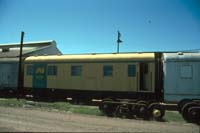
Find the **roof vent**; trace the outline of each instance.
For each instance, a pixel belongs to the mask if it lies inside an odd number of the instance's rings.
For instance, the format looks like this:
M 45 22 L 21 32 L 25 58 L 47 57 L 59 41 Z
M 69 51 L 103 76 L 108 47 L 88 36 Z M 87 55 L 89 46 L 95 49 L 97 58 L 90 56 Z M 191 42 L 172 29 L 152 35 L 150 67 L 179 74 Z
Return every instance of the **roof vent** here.
M 178 52 L 178 55 L 183 55 L 183 52 Z
M 2 52 L 9 52 L 9 48 L 2 48 Z

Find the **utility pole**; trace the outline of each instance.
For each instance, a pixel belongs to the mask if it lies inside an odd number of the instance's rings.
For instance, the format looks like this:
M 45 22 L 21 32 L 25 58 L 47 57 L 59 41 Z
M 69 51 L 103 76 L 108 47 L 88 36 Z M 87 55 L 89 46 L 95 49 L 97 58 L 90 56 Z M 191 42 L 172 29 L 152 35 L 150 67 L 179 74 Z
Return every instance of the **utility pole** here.
M 121 42 L 122 44 L 122 40 L 120 40 L 121 34 L 118 30 L 118 34 L 117 45 L 117 53 L 119 53 L 119 46 Z
M 19 59 L 18 72 L 18 100 L 22 91 L 22 57 L 23 43 L 24 37 L 24 33 L 22 30 L 21 34 L 20 47 Z

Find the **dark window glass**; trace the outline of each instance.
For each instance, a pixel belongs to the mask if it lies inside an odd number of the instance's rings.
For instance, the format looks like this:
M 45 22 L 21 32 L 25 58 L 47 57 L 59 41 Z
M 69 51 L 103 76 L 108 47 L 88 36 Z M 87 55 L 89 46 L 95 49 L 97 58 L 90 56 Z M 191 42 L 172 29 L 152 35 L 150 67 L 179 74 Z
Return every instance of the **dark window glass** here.
M 27 67 L 27 71 L 26 74 L 28 75 L 32 75 L 33 73 L 33 66 L 32 65 L 28 65 Z
M 105 65 L 103 68 L 104 76 L 112 76 L 113 74 L 113 66 L 111 65 Z
M 128 65 L 128 77 L 135 77 L 136 75 L 136 66 L 134 65 Z
M 55 66 L 48 66 L 48 75 L 57 75 L 57 67 Z
M 144 73 L 147 74 L 148 74 L 148 64 L 145 64 L 144 67 Z
M 82 66 L 71 66 L 71 76 L 81 76 L 82 70 Z

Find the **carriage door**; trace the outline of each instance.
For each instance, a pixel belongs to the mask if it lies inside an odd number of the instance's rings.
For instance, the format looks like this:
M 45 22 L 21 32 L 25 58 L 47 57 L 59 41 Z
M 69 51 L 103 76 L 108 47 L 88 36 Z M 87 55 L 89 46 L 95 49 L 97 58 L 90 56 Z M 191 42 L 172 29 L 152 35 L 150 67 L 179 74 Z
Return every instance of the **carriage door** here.
M 149 68 L 150 67 L 148 63 L 140 63 L 140 81 L 139 85 L 140 83 L 139 91 L 152 91 L 152 73 Z
M 38 64 L 34 64 L 33 69 L 34 67 L 33 80 L 33 88 L 46 88 L 47 84 L 46 69 L 46 64 L 42 63 L 36 63 Z

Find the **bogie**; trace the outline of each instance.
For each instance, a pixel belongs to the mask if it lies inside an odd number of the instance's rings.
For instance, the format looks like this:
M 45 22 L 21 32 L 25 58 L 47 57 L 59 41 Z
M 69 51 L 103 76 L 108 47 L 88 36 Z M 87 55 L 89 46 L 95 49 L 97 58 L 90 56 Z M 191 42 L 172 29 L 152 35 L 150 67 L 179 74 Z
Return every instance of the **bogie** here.
M 139 100 L 134 102 L 132 101 L 125 102 L 123 101 L 115 101 L 112 100 L 108 101 L 103 101 L 99 108 L 105 115 L 115 117 L 127 118 L 132 119 L 132 118 L 148 120 L 150 119 L 161 120 L 162 118 L 165 114 L 165 109 L 158 103 L 153 103 L 149 104 L 147 101 Z
M 178 108 L 179 113 L 181 113 L 181 111 L 184 105 L 187 103 L 193 101 L 190 99 L 184 99 L 180 101 L 177 106 Z
M 135 110 L 137 118 L 149 119 L 148 110 L 147 106 L 148 108 L 148 103 L 145 101 L 139 100 L 141 101 L 138 101 L 135 107 Z
M 198 123 L 200 119 L 200 105 L 197 103 L 193 101 L 189 102 L 188 102 L 185 104 L 184 105 L 181 110 L 181 113 L 183 117 L 187 122 Z
M 103 101 L 99 106 L 100 111 L 107 116 L 112 117 L 116 116 L 115 115 L 116 110 L 117 106 L 114 104 L 112 104 L 113 100 L 111 99 L 104 99 Z
M 123 105 L 118 105 L 116 109 L 116 115 L 114 116 L 124 118 L 129 118 L 129 119 L 133 118 L 133 116 L 131 112 L 132 110 L 131 111 L 131 106 L 126 104 L 121 104 Z

